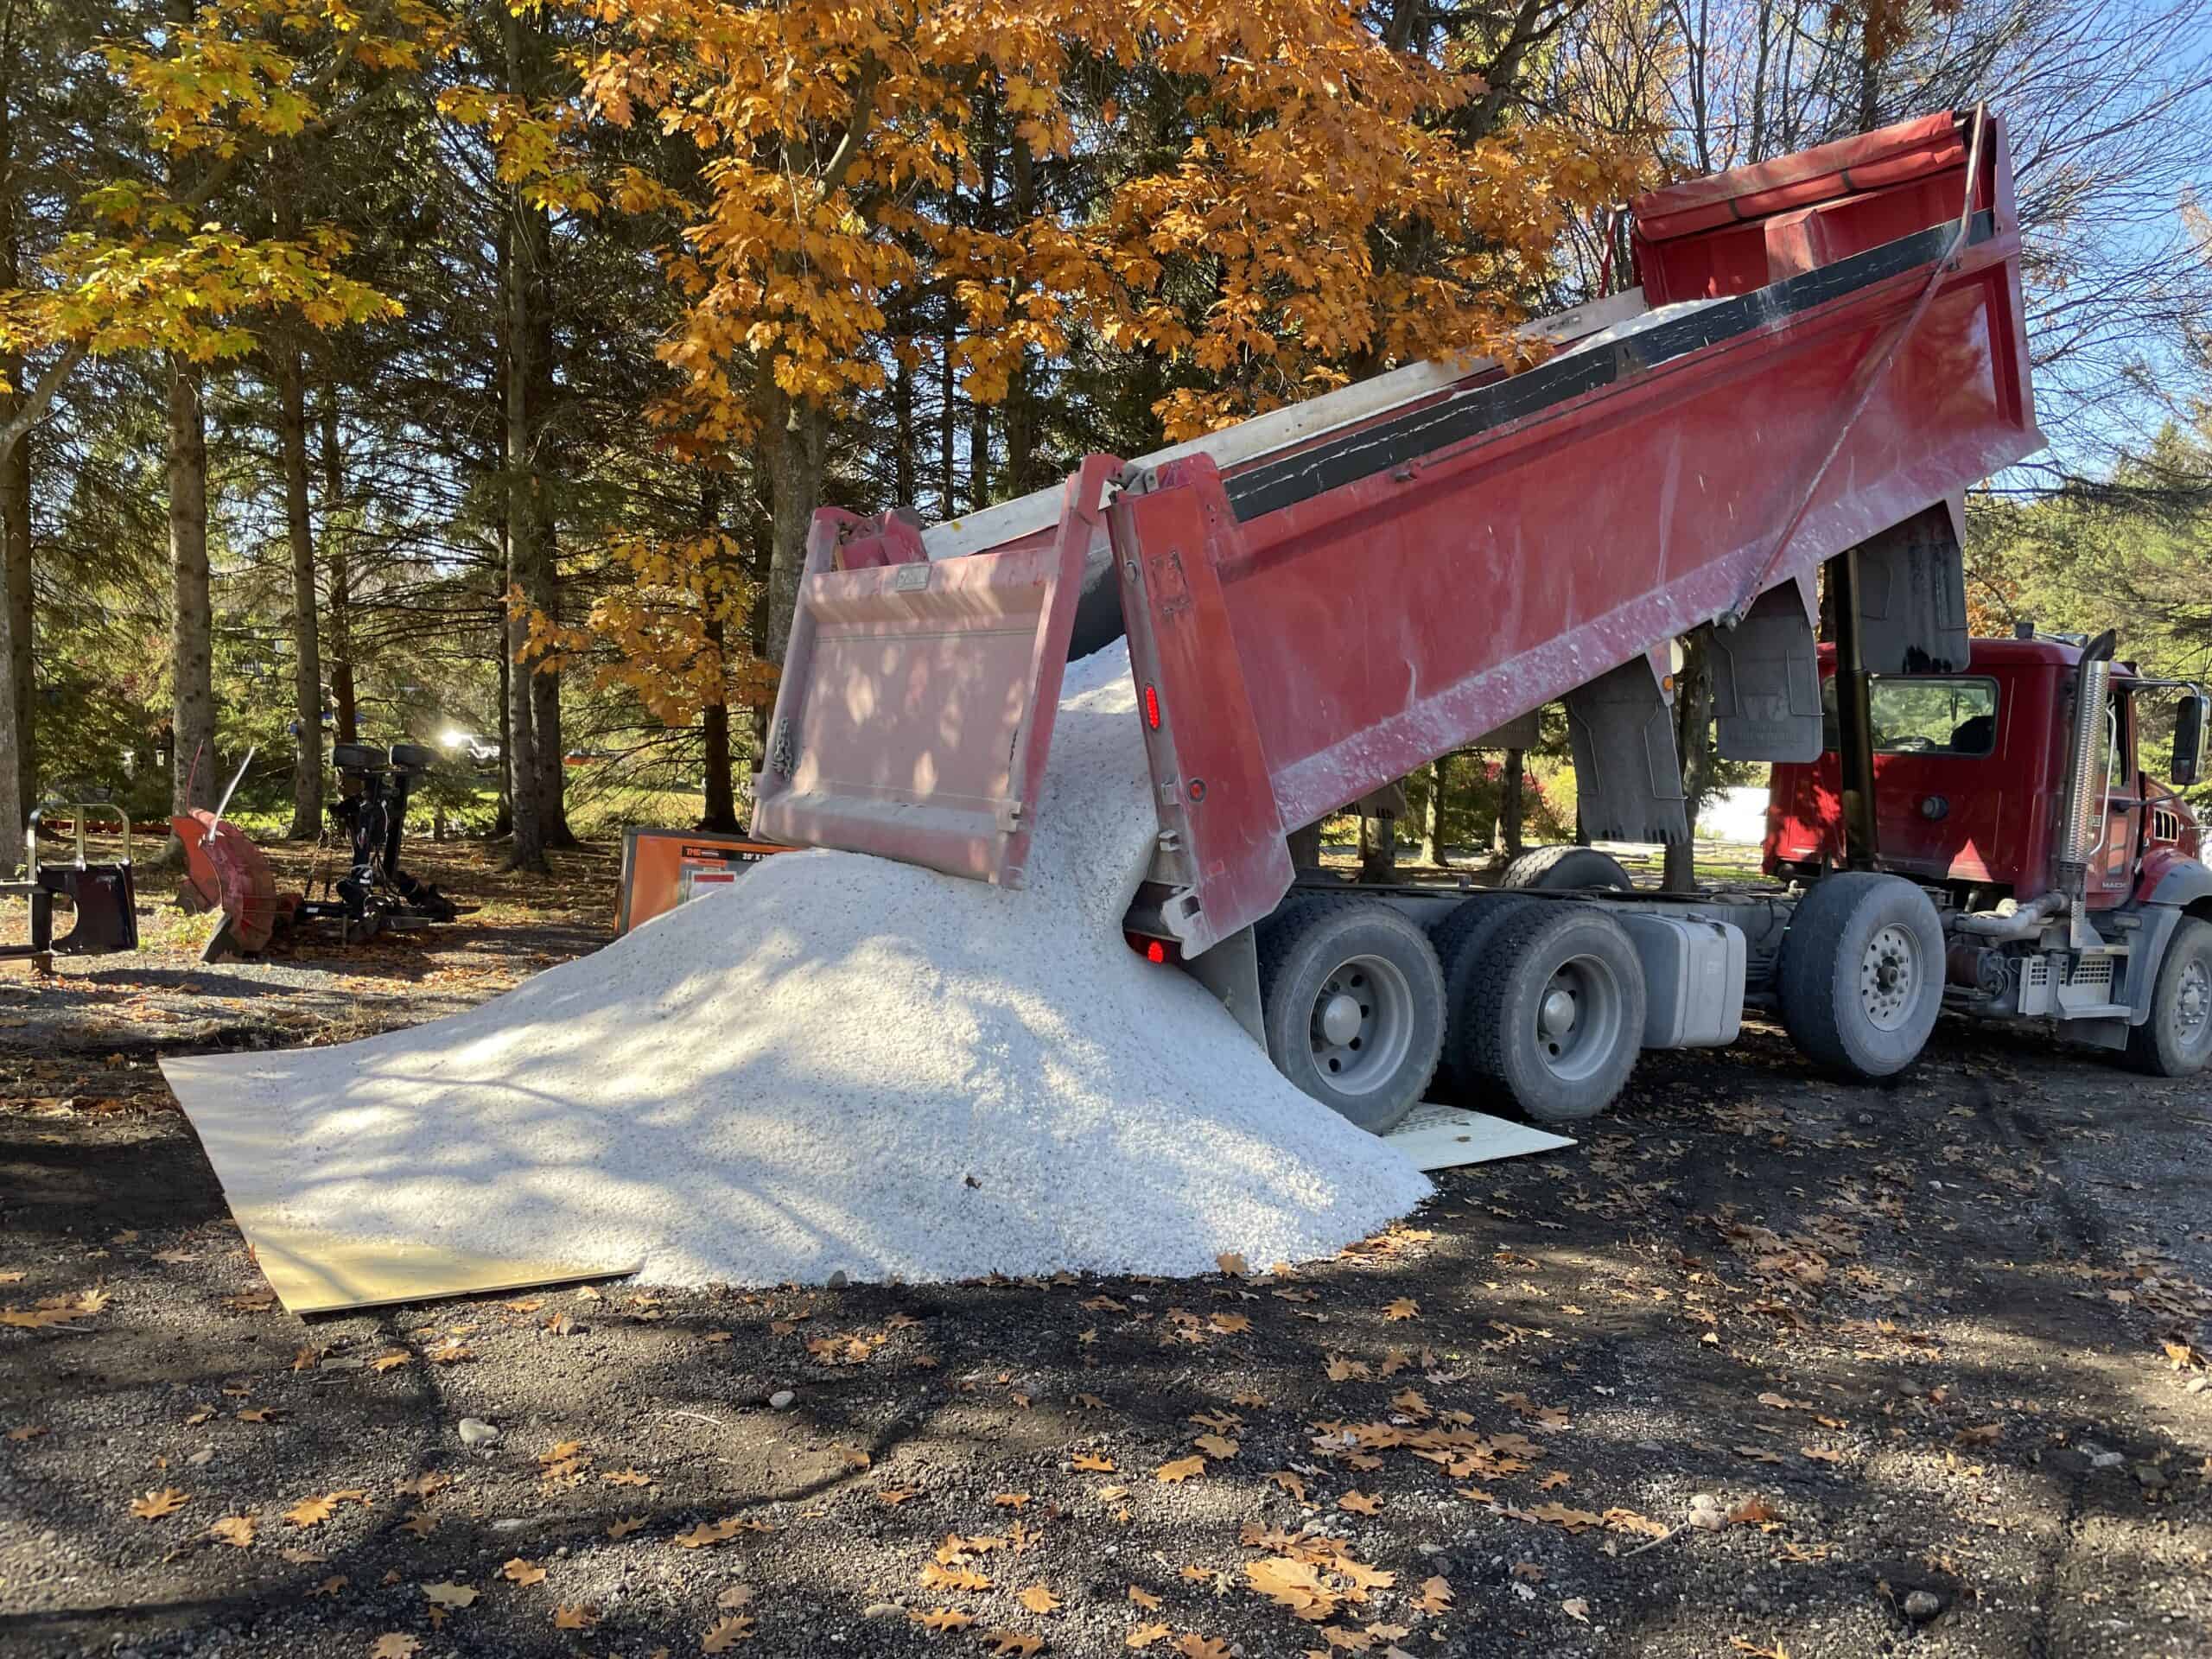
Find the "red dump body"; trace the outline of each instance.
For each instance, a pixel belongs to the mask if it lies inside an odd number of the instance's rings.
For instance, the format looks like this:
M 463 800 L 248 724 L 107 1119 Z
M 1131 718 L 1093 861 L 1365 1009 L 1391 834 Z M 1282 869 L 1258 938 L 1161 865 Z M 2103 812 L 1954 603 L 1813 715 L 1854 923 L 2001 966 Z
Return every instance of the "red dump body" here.
M 755 834 L 897 856 L 963 875 L 1018 881 L 1078 588 L 1103 517 L 1141 691 L 1161 824 L 1165 925 L 1193 955 L 1272 911 L 1293 880 L 1285 835 L 1626 663 L 1662 658 L 1669 643 L 2040 448 L 2029 393 L 2018 284 L 2019 234 L 2001 128 L 1989 118 L 1968 202 L 1969 122 L 1945 114 L 1651 194 L 1637 203 L 1637 266 L 1649 304 L 1601 302 L 1635 321 L 1512 377 L 1484 365 L 1254 454 L 1233 442 L 1130 466 L 1094 456 L 1068 486 L 1058 526 L 1020 525 L 994 549 L 931 561 L 923 535 L 894 518 L 818 518 L 755 810 Z

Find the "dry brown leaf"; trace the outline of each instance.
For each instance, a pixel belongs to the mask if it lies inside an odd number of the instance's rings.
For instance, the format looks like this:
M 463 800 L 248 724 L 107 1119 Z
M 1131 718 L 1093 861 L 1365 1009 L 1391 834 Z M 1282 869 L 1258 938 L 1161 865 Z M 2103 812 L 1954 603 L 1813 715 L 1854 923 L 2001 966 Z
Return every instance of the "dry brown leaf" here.
M 1536 1562 L 1524 1560 L 1513 1563 L 1510 1568 L 1510 1576 L 1516 1580 L 1531 1584 L 1541 1583 L 1548 1577 L 1548 1570 Z
M 346 1575 L 334 1575 L 327 1578 L 308 1590 L 305 1593 L 308 1599 L 326 1598 L 334 1598 L 349 1584 L 350 1580 Z
M 642 1529 L 645 1524 L 645 1516 L 639 1516 L 620 1517 L 611 1522 L 606 1529 L 606 1535 L 610 1540 L 618 1541 Z
M 1847 1453 L 1837 1448 L 1810 1445 L 1800 1446 L 1801 1454 L 1809 1460 L 1833 1465 L 1841 1465 L 1845 1460 Z
M 908 1487 L 879 1488 L 874 1494 L 877 1501 L 887 1506 L 894 1507 L 920 1496 L 919 1489 Z
M 1137 1606 L 1147 1611 L 1157 1610 L 1162 1604 L 1161 1598 L 1135 1585 L 1128 1586 L 1128 1599 Z
M 1223 1274 L 1233 1276 L 1245 1276 L 1249 1271 L 1245 1257 L 1241 1253 L 1225 1252 L 1217 1255 L 1217 1265 Z
M 1414 1605 L 1421 1611 L 1434 1616 L 1448 1611 L 1454 1599 L 1454 1592 L 1448 1581 L 1440 1576 L 1433 1576 L 1423 1583 Z
M 1033 1500 L 1032 1495 L 1027 1493 L 1009 1493 L 995 1494 L 993 1501 L 995 1506 L 1011 1509 L 1018 1510 L 1026 1508 Z
M 284 1513 L 284 1518 L 296 1527 L 303 1529 L 316 1526 L 327 1518 L 334 1511 L 336 1503 L 332 1497 L 318 1495 L 305 1499 Z
M 1759 1524 L 1781 1521 L 1781 1515 L 1761 1497 L 1752 1497 L 1743 1501 L 1727 1513 L 1726 1520 L 1729 1524 Z
M 1240 1334 L 1250 1331 L 1252 1325 L 1250 1318 L 1243 1313 L 1227 1312 L 1215 1312 L 1210 1315 L 1208 1322 L 1211 1328 L 1221 1334 Z
M 1560 1489 L 1571 1484 L 1571 1477 L 1564 1471 L 1553 1471 L 1543 1476 L 1538 1484 L 1540 1491 L 1548 1491 Z
M 1331 1382 L 1342 1382 L 1351 1380 L 1363 1380 L 1370 1375 L 1370 1369 L 1364 1362 L 1341 1356 L 1332 1356 L 1326 1361 L 1325 1372 Z
M 702 1651 L 710 1655 L 726 1653 L 741 1642 L 750 1639 L 754 1632 L 753 1620 L 748 1616 L 723 1618 L 708 1631 L 702 1643 Z
M 1301 1619 L 1318 1624 L 1332 1617 L 1342 1604 L 1344 1594 L 1329 1586 L 1319 1564 L 1280 1554 L 1245 1564 L 1243 1571 L 1247 1583 L 1254 1592 L 1280 1605 Z
M 213 1523 L 209 1529 L 211 1535 L 219 1541 L 241 1548 L 251 1547 L 254 1541 L 257 1526 L 256 1519 L 250 1516 L 226 1516 Z
M 594 1609 L 587 1604 L 556 1605 L 553 1620 L 555 1628 L 566 1630 L 584 1630 L 592 1628 L 597 1622 L 598 1616 Z
M 1766 1391 L 1758 1394 L 1756 1397 L 1758 1403 L 1777 1409 L 1787 1410 L 1808 1408 L 1807 1402 L 1792 1400 L 1777 1392 Z
M 1763 1464 L 1779 1465 L 1783 1460 L 1780 1455 L 1767 1448 L 1747 1444 L 1736 1446 L 1732 1448 L 1738 1454 Z
M 1204 1456 L 1192 1456 L 1163 1464 L 1155 1471 L 1155 1478 L 1161 1483 L 1179 1484 L 1204 1472 L 1206 1464 Z
M 1961 1446 L 1980 1446 L 1995 1445 L 2001 1436 L 2001 1426 L 1996 1422 L 1962 1429 L 1953 1437 L 1953 1444 Z
M 428 1600 L 436 1606 L 449 1609 L 466 1609 L 480 1598 L 480 1592 L 474 1587 L 449 1582 L 425 1584 L 421 1586 Z
M 1170 1626 L 1163 1623 L 1142 1625 L 1129 1632 L 1125 1638 L 1125 1648 L 1135 1650 L 1142 1650 L 1169 1637 L 1172 1633 Z
M 1075 1471 L 1097 1472 L 1116 1472 L 1116 1465 L 1110 1458 L 1090 1452 L 1077 1452 L 1071 1458 L 1071 1465 Z
M 982 1638 L 994 1656 L 1015 1656 L 1017 1659 L 1028 1659 L 1042 1651 L 1046 1644 L 1043 1637 L 1034 1634 L 1007 1630 L 982 1632 Z
M 130 1513 L 142 1519 L 153 1520 L 165 1517 L 184 1506 L 189 1500 L 189 1494 L 179 1489 L 169 1487 L 149 1492 L 130 1505 Z
M 1381 1497 L 1352 1490 L 1342 1494 L 1338 1502 L 1338 1507 L 1343 1510 L 1366 1516 L 1372 1516 L 1378 1513 L 1382 1504 Z
M 281 1416 L 277 1408 L 261 1407 L 250 1407 L 242 1408 L 236 1413 L 237 1419 L 243 1421 L 259 1424 L 268 1424 L 278 1421 Z
M 526 1559 L 518 1556 L 504 1562 L 500 1575 L 511 1582 L 524 1586 L 530 1586 L 542 1582 L 547 1576 L 546 1571 Z
M 728 1588 L 717 1599 L 716 1606 L 725 1611 L 735 1611 L 752 1605 L 757 1594 L 751 1585 L 741 1583 Z
M 1042 1583 L 1028 1586 L 1020 1592 L 1017 1598 L 1024 1607 L 1030 1611 L 1039 1615 L 1050 1614 L 1059 1610 L 1063 1603 Z
M 602 1479 L 608 1484 L 620 1486 L 643 1487 L 652 1484 L 652 1478 L 633 1469 L 625 1469 L 620 1471 L 602 1473 Z
M 1384 1319 L 1394 1322 L 1409 1320 L 1419 1317 L 1420 1310 L 1417 1301 L 1413 1299 L 1402 1297 L 1392 1301 L 1384 1311 Z
M 920 1573 L 920 1582 L 926 1587 L 973 1593 L 988 1590 L 993 1587 L 993 1580 L 989 1576 L 971 1567 L 932 1561 L 925 1564 Z
M 1307 1502 L 1307 1492 L 1304 1479 L 1294 1472 L 1284 1469 L 1268 1472 L 1262 1479 L 1275 1485 L 1300 1503 Z
M 1232 1649 L 1225 1642 L 1205 1637 L 1195 1633 L 1187 1633 L 1177 1640 L 1174 1649 L 1184 1659 L 1234 1659 Z
M 419 1649 L 419 1642 L 415 1637 L 403 1633 L 387 1633 L 378 1637 L 370 1649 L 371 1659 L 410 1659 Z
M 922 1611 L 910 1612 L 911 1621 L 934 1634 L 942 1634 L 947 1631 L 964 1629 L 976 1623 L 975 1615 L 953 1609 L 942 1607 Z
M 1561 1602 L 1561 1611 L 1570 1618 L 1585 1624 L 1589 1623 L 1589 1605 L 1586 1599 L 1573 1598 Z
M 1236 1457 L 1241 1448 L 1238 1442 L 1217 1433 L 1205 1433 L 1194 1438 L 1193 1443 L 1208 1456 L 1217 1459 L 1227 1460 Z

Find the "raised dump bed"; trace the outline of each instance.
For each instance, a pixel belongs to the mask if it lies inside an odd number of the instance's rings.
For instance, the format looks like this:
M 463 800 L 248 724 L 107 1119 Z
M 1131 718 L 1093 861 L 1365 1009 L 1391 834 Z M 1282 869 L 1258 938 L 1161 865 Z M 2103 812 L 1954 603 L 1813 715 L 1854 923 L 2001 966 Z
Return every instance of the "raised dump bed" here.
M 1634 204 L 1638 289 L 1529 327 L 1554 352 L 1535 368 L 1422 364 L 1133 462 L 1091 455 L 1063 486 L 939 525 L 825 510 L 817 517 L 752 826 L 764 838 L 861 850 L 1018 886 L 1067 659 L 1127 631 L 1161 834 L 1128 924 L 1211 984 L 1303 1088 L 1378 1128 L 1413 1104 L 1436 1065 L 1499 1079 L 1516 1046 L 1553 1051 L 1551 1116 L 1594 1109 L 1618 1087 L 1641 1040 L 1726 1041 L 1747 990 L 1745 938 L 1626 937 L 1618 902 L 1504 932 L 1491 944 L 1527 970 L 1475 1012 L 1403 903 L 1302 888 L 1287 842 L 1296 830 L 1555 700 L 1567 707 L 1585 830 L 1594 838 L 1669 842 L 1687 835 L 1669 714 L 1673 641 L 1711 626 L 1720 747 L 1736 758 L 1808 763 L 1822 753 L 1815 577 L 1827 561 L 1856 699 L 1871 673 L 1950 671 L 1968 658 L 1955 500 L 1966 486 L 2037 449 L 2021 317 L 2018 227 L 2001 122 L 1982 112 L 1936 116 L 1649 194 Z M 1944 970 L 1931 908 L 1883 947 L 1923 950 L 1894 1042 L 1813 1047 L 1867 1075 L 1909 1061 L 1933 1020 Z M 1646 971 L 1719 982 L 1726 1020 L 1677 1007 L 1647 1031 Z M 1884 903 L 1931 902 L 1908 880 L 1880 876 Z M 1847 718 L 1847 791 L 1862 770 L 1861 723 Z M 1510 1023 L 1467 1037 L 1450 1060 L 1446 1024 Z M 1894 1014 L 1894 973 L 1866 1018 Z M 1830 945 L 1866 954 L 1852 922 Z

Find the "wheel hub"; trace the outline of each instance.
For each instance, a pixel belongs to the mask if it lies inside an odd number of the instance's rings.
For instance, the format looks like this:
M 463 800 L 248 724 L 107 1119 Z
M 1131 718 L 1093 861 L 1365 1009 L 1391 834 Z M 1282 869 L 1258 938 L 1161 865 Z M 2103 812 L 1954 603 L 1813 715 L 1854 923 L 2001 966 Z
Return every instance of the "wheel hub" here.
M 2186 1040 L 2193 1039 L 2212 1014 L 2212 977 L 2202 961 L 2191 961 L 2186 964 L 2174 1007 L 2174 1020 L 2177 1033 Z
M 1313 1063 L 1320 1077 L 1332 1088 L 1345 1095 L 1367 1095 L 1392 1084 L 1413 1039 L 1412 989 L 1402 970 L 1383 957 L 1362 955 L 1343 963 L 1322 979 L 1309 1018 L 1309 1036 Z
M 1339 992 L 1325 999 L 1319 1017 L 1320 1031 L 1326 1042 L 1338 1047 L 1348 1045 L 1358 1035 L 1362 1020 L 1362 1011 L 1358 1001 L 1349 994 Z
M 1577 1018 L 1578 1004 L 1573 989 L 1555 984 L 1547 993 L 1542 1002 L 1540 1017 L 1540 1025 L 1545 1035 L 1554 1039 L 1563 1038 L 1572 1032 Z
M 1858 981 L 1863 1011 L 1871 1024 L 1882 1030 L 1895 1030 L 1906 1021 L 1916 999 L 1920 979 L 1917 944 L 1909 931 L 1893 924 L 1878 930 L 1868 942 L 1862 957 Z

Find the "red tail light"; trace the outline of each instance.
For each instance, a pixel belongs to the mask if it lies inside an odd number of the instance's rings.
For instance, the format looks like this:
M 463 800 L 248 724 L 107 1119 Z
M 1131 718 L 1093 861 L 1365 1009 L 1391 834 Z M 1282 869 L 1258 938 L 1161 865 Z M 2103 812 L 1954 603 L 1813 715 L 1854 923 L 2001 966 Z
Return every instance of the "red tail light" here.
M 1160 729 L 1161 722 L 1159 700 L 1156 689 L 1152 683 L 1146 683 L 1143 692 L 1144 713 L 1147 727 L 1155 732 Z
M 1145 954 L 1148 961 L 1154 963 L 1165 963 L 1167 959 L 1167 949 L 1161 941 L 1153 940 L 1147 942 Z

